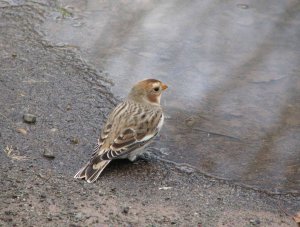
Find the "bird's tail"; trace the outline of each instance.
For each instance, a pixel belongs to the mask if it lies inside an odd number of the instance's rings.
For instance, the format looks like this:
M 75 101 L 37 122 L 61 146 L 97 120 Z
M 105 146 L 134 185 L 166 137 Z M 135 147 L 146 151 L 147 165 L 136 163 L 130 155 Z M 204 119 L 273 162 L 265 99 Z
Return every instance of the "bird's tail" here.
M 97 158 L 93 158 L 95 159 L 92 159 L 82 168 L 78 171 L 74 177 L 74 178 L 85 179 L 88 183 L 92 183 L 97 180 L 97 179 L 105 168 L 110 162 L 112 160 L 101 160 L 97 162 Z

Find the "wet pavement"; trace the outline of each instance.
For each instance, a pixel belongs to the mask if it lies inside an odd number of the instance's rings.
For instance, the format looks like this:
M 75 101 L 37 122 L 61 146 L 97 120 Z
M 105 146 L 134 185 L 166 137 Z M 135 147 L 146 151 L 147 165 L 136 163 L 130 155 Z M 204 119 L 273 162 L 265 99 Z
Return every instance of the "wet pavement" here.
M 166 123 L 157 146 L 152 150 L 165 159 L 180 164 L 194 167 L 208 174 L 277 193 L 284 192 L 300 192 L 300 66 L 300 2 L 295 0 L 283 1 L 159 1 L 122 1 L 119 5 L 115 1 L 77 0 L 58 1 L 60 8 L 49 15 L 43 27 L 47 38 L 59 46 L 65 45 L 80 50 L 82 57 L 102 71 L 114 82 L 113 93 L 121 98 L 125 97 L 131 85 L 141 79 L 152 77 L 163 80 L 170 88 L 162 101 L 167 117 Z

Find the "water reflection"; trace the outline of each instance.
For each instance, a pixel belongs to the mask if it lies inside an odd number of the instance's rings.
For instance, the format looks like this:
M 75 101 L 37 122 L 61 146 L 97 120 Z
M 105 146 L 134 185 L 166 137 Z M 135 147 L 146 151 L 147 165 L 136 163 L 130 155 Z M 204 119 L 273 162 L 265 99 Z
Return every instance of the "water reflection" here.
M 180 163 L 187 163 L 216 176 L 235 180 L 250 185 L 273 191 L 300 191 L 300 81 L 299 77 L 300 47 L 300 4 L 298 0 L 280 1 L 207 1 L 123 1 L 63 0 L 60 5 L 73 13 L 73 17 L 62 19 L 59 10 L 45 24 L 49 39 L 79 46 L 85 58 L 102 70 L 107 71 L 117 86 L 112 89 L 119 97 L 124 97 L 132 84 L 139 80 L 149 77 L 154 77 L 165 81 L 170 87 L 163 101 L 168 117 L 160 142 L 165 158 Z

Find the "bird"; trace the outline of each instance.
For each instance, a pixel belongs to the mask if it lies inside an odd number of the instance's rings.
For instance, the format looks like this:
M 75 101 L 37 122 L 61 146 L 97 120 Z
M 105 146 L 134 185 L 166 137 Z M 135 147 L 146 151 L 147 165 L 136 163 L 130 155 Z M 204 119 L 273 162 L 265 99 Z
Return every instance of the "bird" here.
M 133 162 L 146 150 L 142 149 L 151 142 L 157 135 L 161 129 L 164 122 L 164 117 L 162 108 L 160 104 L 162 93 L 169 87 L 158 79 L 146 79 L 135 84 L 130 91 L 126 99 L 114 108 L 114 110 L 109 115 L 106 123 L 102 129 L 95 150 L 87 164 L 82 167 L 73 178 L 85 179 L 89 183 L 95 182 L 105 168 L 112 160 L 119 159 L 128 159 Z

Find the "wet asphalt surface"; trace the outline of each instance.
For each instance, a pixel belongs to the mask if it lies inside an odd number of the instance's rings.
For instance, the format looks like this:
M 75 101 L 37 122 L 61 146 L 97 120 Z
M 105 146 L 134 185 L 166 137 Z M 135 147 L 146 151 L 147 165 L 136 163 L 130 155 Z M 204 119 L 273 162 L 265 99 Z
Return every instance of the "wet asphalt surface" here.
M 80 55 L 99 69 L 106 71 L 116 85 L 111 88 L 115 96 L 125 97 L 132 84 L 147 77 L 159 78 L 170 87 L 161 100 L 168 120 L 163 128 L 161 141 L 156 149 L 164 159 L 183 164 L 188 164 L 201 171 L 218 177 L 237 181 L 250 186 L 278 193 L 300 193 L 300 79 L 299 75 L 300 49 L 300 2 L 296 0 L 283 1 L 279 0 L 224 1 L 220 0 L 200 1 L 174 1 L 170 0 L 162 1 L 149 0 L 145 1 L 77 0 L 58 0 L 58 9 L 49 13 L 42 26 L 47 38 L 58 45 L 68 45 L 80 49 Z
M 0 77 L 0 126 L 1 130 L 0 143 L 1 180 L 0 209 L 0 226 L 165 226 L 278 226 L 296 226 L 291 217 L 300 207 L 300 197 L 294 194 L 275 195 L 239 186 L 227 181 L 215 179 L 204 175 L 192 169 L 180 168 L 175 165 L 161 161 L 154 155 L 149 154 L 134 164 L 126 161 L 114 161 L 94 185 L 73 179 L 74 174 L 82 164 L 86 162 L 93 149 L 101 126 L 110 111 L 118 101 L 110 91 L 111 82 L 108 75 L 96 70 L 82 59 L 76 50 L 71 47 L 55 46 L 44 40 L 39 28 L 44 20 L 44 15 L 52 10 L 56 10 L 56 5 L 48 3 L 41 4 L 28 2 L 17 6 L 12 6 L 1 2 L 0 15 L 0 58 L 1 62 Z M 26 112 L 37 116 L 36 123 L 30 124 L 23 122 L 23 116 Z M 49 152 L 55 158 L 47 158 L 43 154 Z

